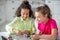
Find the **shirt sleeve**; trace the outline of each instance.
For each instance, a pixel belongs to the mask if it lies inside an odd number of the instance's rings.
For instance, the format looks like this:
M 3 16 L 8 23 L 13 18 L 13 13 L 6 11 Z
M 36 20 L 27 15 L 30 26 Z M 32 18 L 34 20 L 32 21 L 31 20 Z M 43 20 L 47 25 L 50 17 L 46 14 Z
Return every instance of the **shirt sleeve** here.
M 57 29 L 57 25 L 55 20 L 52 20 L 51 23 L 51 28 L 53 29 Z
M 17 20 L 17 16 L 11 23 L 7 24 L 5 28 L 8 33 L 11 34 L 13 33 L 12 30 L 15 23 Z
M 34 23 L 34 19 L 32 22 L 32 33 L 35 33 L 36 32 L 36 28 Z

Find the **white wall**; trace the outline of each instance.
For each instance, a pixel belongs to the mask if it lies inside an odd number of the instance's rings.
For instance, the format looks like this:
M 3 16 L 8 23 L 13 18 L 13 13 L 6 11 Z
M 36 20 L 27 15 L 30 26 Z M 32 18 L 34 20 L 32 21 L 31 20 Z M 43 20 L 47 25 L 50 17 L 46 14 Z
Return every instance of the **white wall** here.
M 10 0 L 12 1 L 7 1 L 6 4 L 6 9 L 7 21 L 12 21 L 14 18 L 16 10 L 20 4 L 22 2 L 20 1 L 14 1 Z
M 5 13 L 6 15 L 5 10 L 5 1 L 0 1 L 0 24 L 4 23 L 6 20 Z

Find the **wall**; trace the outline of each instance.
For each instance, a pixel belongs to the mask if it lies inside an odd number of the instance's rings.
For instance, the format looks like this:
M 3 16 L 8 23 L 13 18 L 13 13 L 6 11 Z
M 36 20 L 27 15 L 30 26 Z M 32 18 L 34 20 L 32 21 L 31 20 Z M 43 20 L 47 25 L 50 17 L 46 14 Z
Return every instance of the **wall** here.
M 22 1 L 11 1 L 13 0 L 9 1 L 9 0 L 6 2 L 6 9 L 7 21 L 12 21 L 14 19 L 15 15 L 15 13 L 17 9 L 21 2 Z
M 4 18 L 6 18 L 5 15 L 5 1 L 0 1 L 0 24 L 4 23 L 6 19 Z

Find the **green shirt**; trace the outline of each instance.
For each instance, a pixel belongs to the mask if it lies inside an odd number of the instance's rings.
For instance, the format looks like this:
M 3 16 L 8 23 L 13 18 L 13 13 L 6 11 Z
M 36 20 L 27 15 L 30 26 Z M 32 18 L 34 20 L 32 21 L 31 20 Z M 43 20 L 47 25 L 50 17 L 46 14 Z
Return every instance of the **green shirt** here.
M 28 18 L 25 20 L 24 21 L 22 17 L 16 17 L 12 22 L 7 25 L 6 24 L 6 29 L 8 33 L 13 34 L 14 34 L 12 31 L 13 28 L 17 28 L 16 29 L 21 31 L 28 30 L 32 33 L 32 31 L 33 33 L 35 29 L 34 28 L 34 22 L 32 21 L 35 21 L 31 18 Z

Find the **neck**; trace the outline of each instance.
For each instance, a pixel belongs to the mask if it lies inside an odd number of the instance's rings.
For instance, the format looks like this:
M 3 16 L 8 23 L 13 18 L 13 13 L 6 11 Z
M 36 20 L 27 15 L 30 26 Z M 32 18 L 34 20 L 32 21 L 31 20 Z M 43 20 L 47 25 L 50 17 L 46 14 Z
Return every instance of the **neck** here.
M 46 18 L 44 21 L 44 23 L 47 23 L 49 19 L 50 18 Z

